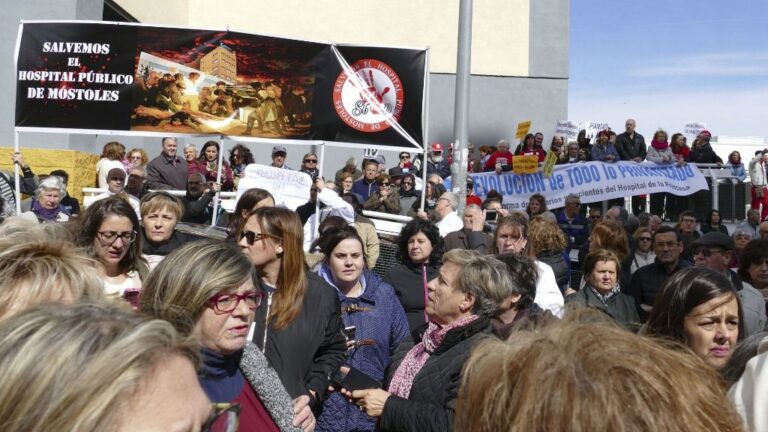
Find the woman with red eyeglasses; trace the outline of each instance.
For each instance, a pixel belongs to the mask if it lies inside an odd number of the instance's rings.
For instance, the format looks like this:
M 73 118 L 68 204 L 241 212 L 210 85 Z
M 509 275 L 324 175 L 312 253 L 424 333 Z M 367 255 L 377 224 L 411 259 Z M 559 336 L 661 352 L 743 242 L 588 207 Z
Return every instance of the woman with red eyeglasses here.
M 236 403 L 241 406 L 239 431 L 272 431 L 297 430 L 294 424 L 293 404 L 279 377 L 268 365 L 266 358 L 256 346 L 248 342 L 248 335 L 256 311 L 261 305 L 263 293 L 253 286 L 253 264 L 231 243 L 209 240 L 185 244 L 167 256 L 147 278 L 140 305 L 140 311 L 151 317 L 170 321 L 181 335 L 194 337 L 200 345 L 203 362 L 199 375 L 200 384 L 212 403 Z

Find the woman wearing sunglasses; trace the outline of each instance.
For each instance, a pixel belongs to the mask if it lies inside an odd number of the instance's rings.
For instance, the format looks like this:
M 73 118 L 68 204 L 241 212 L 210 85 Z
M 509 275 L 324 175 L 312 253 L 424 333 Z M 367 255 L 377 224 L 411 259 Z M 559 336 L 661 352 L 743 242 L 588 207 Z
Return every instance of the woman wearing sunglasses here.
M 125 298 L 136 307 L 138 294 L 149 270 L 147 263 L 141 256 L 141 240 L 138 235 L 140 228 L 135 209 L 122 197 L 118 195 L 94 202 L 81 216 L 76 229 L 76 242 L 87 251 L 88 255 L 100 263 L 99 273 L 103 280 L 106 294 Z
M 203 366 L 199 376 L 203 389 L 213 403 L 238 403 L 241 408 L 240 420 L 241 430 L 275 431 L 296 429 L 293 425 L 293 404 L 275 372 L 269 367 L 263 353 L 247 341 L 249 328 L 253 322 L 255 310 L 260 306 L 264 294 L 253 285 L 253 267 L 247 258 L 234 246 L 225 242 L 206 240 L 184 245 L 168 255 L 148 277 L 141 299 L 140 311 L 152 317 L 163 319 L 172 323 L 180 334 L 194 336 L 201 347 Z M 313 420 L 307 411 L 308 423 L 304 425 L 310 430 Z
M 379 186 L 378 191 L 373 193 L 363 205 L 363 209 L 392 214 L 400 214 L 401 207 L 400 198 L 395 187 L 392 183 L 388 174 L 380 174 L 376 179 L 378 186 Z
M 640 227 L 635 232 L 633 236 L 637 245 L 634 252 L 630 253 L 630 259 L 631 265 L 630 270 L 630 274 L 634 274 L 640 267 L 651 264 L 655 261 L 656 256 L 652 248 L 653 244 L 653 235 L 650 229 L 646 227 Z
M 329 376 L 340 367 L 346 356 L 346 341 L 344 336 L 340 305 L 336 291 L 318 276 L 307 272 L 303 249 L 303 228 L 298 214 L 285 208 L 264 207 L 255 210 L 246 218 L 238 231 L 239 246 L 255 267 L 258 277 L 258 286 L 265 294 L 264 304 L 256 312 L 253 340 L 266 356 L 270 365 L 275 369 L 287 391 L 294 400 L 294 411 L 300 413 L 309 407 L 319 409 L 325 398 L 330 382 Z

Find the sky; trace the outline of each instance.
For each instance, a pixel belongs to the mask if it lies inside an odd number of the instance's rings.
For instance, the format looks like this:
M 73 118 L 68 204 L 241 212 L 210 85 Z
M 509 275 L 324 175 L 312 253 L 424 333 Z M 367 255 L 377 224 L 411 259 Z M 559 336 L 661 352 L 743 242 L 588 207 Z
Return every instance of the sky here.
M 715 136 L 760 136 L 768 143 L 768 0 L 715 1 L 711 0 L 653 0 L 631 1 L 601 0 L 571 0 L 570 5 L 570 45 L 569 120 L 580 122 L 590 121 L 608 122 L 614 130 L 623 131 L 624 120 L 635 117 L 638 131 L 649 139 L 659 126 L 671 133 L 682 132 L 685 123 L 693 121 L 704 122 Z

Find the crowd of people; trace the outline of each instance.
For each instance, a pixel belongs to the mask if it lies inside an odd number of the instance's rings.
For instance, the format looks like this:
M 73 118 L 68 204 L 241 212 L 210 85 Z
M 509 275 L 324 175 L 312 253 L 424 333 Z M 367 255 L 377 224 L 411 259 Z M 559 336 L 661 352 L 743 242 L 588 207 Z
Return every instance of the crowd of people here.
M 27 213 L 7 217 L 0 226 L 0 372 L 5 378 L 0 398 L 0 430 L 60 430 L 491 431 L 502 430 L 767 430 L 760 396 L 768 384 L 766 314 L 768 291 L 768 221 L 761 222 L 759 205 L 731 234 L 716 210 L 700 221 L 691 210 L 682 211 L 674 222 L 663 223 L 663 214 L 633 213 L 620 205 L 586 207 L 577 195 L 568 195 L 563 208 L 548 209 L 544 196 L 533 194 L 525 211 L 507 210 L 499 193 L 463 196 L 446 190 L 440 170 L 447 161 L 433 150 L 422 163 L 403 151 L 396 166 L 388 169 L 382 155 L 358 165 L 353 158 L 328 182 L 317 171 L 317 154 L 304 154 L 300 169 L 314 179 L 309 202 L 293 211 L 279 206 L 270 191 L 254 188 L 243 193 L 234 212 L 219 222 L 228 231 L 226 240 L 202 239 L 176 230 L 178 222 L 210 220 L 215 192 L 235 186 L 254 157 L 244 144 L 232 147 L 226 166 L 218 167 L 218 143 L 206 142 L 199 154 L 189 145 L 177 156 L 177 139 L 164 138 L 160 155 L 150 161 L 144 151 L 125 152 L 119 143 L 107 143 L 96 173 L 107 192 L 85 208 L 65 203 L 67 176 L 54 173 L 39 182 L 18 153 L 29 198 Z M 379 238 L 362 209 L 413 216 L 397 236 L 397 264 L 378 275 Z M 628 120 L 627 133 L 617 136 L 615 150 L 590 150 L 607 161 L 661 158 L 662 162 L 679 163 L 658 145 L 646 150 Z M 512 161 L 505 142 L 502 150 L 480 150 L 503 173 Z M 514 153 L 535 152 L 544 138 L 535 133 L 522 141 Z M 274 146 L 271 166 L 286 169 L 287 149 Z M 429 180 L 419 191 L 416 179 L 426 168 Z M 596 146 L 613 145 L 607 132 Z M 170 189 L 187 190 L 183 198 L 167 193 Z M 459 199 L 466 199 L 466 212 L 458 215 Z M 654 143 L 667 137 L 656 133 Z

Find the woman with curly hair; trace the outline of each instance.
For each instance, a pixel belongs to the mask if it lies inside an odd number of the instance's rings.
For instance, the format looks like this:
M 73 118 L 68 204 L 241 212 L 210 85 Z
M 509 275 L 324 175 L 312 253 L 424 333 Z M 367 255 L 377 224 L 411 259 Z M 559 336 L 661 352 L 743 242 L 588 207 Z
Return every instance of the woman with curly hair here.
M 197 161 L 193 164 L 189 164 L 189 175 L 193 174 L 197 172 L 203 174 L 208 182 L 216 182 L 218 178 L 219 143 L 215 141 L 207 141 L 203 146 Z M 222 191 L 231 191 L 234 187 L 233 173 L 227 161 L 223 161 L 220 183 Z
M 533 258 L 549 265 L 553 271 L 560 291 L 564 293 L 569 285 L 570 277 L 570 271 L 569 260 L 566 250 L 568 244 L 565 236 L 559 225 L 540 216 L 537 216 L 532 219 L 529 225 L 529 255 Z
M 255 161 L 251 151 L 243 144 L 236 144 L 230 151 L 229 162 L 234 178 L 234 184 L 236 189 L 240 178 L 244 177 L 244 170 L 247 165 L 255 163 Z
M 409 326 L 411 332 L 426 323 L 427 319 L 424 311 L 427 295 L 427 283 L 439 275 L 443 247 L 443 240 L 436 225 L 430 222 L 416 218 L 404 226 L 397 241 L 398 247 L 398 259 L 401 263 L 391 268 L 383 280 L 393 286 L 396 294 L 405 311 Z

